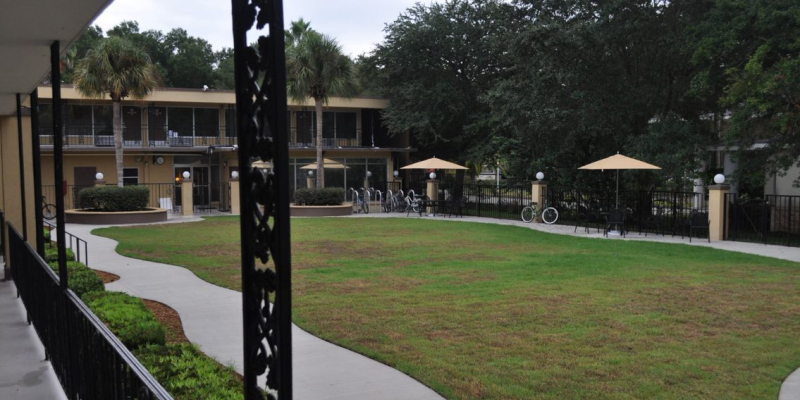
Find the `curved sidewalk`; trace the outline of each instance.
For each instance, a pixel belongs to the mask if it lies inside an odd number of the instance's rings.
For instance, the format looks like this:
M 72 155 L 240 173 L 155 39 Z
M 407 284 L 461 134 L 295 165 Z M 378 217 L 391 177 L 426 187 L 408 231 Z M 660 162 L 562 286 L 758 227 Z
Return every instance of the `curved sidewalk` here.
M 108 290 L 121 291 L 136 296 L 161 302 L 175 309 L 180 316 L 187 338 L 200 346 L 203 351 L 224 364 L 232 363 L 237 371 L 242 372 L 243 347 L 242 304 L 241 293 L 205 282 L 185 268 L 124 257 L 115 252 L 117 241 L 90 234 L 91 230 L 104 227 L 68 224 L 66 230 L 88 242 L 90 267 L 119 275 L 121 279 L 106 286 Z M 408 376 L 390 367 L 316 337 L 293 325 L 294 398 L 299 400 L 338 399 L 371 400 L 444 400 L 439 394 Z M 186 219 L 176 218 L 173 222 L 196 221 L 200 218 Z

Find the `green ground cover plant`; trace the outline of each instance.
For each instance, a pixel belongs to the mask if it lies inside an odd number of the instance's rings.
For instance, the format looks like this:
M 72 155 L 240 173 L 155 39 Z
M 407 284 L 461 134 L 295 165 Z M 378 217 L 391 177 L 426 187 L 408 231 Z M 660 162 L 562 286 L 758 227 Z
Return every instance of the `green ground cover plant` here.
M 78 297 L 83 298 L 85 294 L 92 292 L 101 292 L 106 289 L 101 278 L 96 273 L 83 263 L 75 261 L 67 261 L 68 286 Z M 52 261 L 47 264 L 58 274 L 58 265 L 57 261 Z
M 47 245 L 45 249 L 45 261 L 49 263 L 58 261 L 58 250 L 54 243 L 52 243 Z M 66 248 L 66 257 L 67 261 L 75 261 L 75 255 L 71 248 Z
M 103 291 L 89 293 L 83 299 L 92 310 L 129 349 L 134 349 L 150 344 L 165 345 L 165 330 L 162 324 L 158 322 L 152 312 L 148 310 L 140 299 L 121 292 L 107 292 Z
M 238 379 L 232 368 L 223 366 L 200 351 L 197 346 L 187 343 L 180 344 L 169 344 L 165 346 L 156 345 L 143 347 L 133 352 L 140 361 L 174 398 L 187 400 L 224 399 L 243 399 L 242 382 Z
M 293 321 L 314 334 L 393 366 L 426 384 L 449 399 L 554 399 L 639 398 L 684 399 L 691 398 L 774 399 L 784 378 L 798 366 L 797 333 L 800 329 L 800 264 L 695 246 L 572 237 L 543 233 L 520 227 L 421 219 L 292 219 L 293 285 Z M 94 232 L 120 241 L 117 251 L 125 255 L 187 267 L 204 280 L 236 290 L 240 289 L 238 217 L 217 217 L 197 223 L 101 229 Z

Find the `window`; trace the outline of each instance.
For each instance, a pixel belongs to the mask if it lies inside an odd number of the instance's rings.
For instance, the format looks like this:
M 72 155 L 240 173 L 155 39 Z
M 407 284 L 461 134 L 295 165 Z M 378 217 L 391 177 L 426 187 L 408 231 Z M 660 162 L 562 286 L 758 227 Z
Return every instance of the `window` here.
M 139 168 L 123 168 L 123 185 L 139 185 Z
M 193 136 L 193 112 L 192 108 L 186 108 L 170 107 L 168 110 L 168 128 L 170 131 L 177 132 L 177 136 Z
M 219 135 L 219 110 L 214 108 L 194 108 L 194 115 L 195 135 L 203 137 L 215 137 Z
M 357 114 L 353 112 L 340 112 L 336 114 L 336 134 L 337 138 L 351 138 L 355 139 L 357 136 Z

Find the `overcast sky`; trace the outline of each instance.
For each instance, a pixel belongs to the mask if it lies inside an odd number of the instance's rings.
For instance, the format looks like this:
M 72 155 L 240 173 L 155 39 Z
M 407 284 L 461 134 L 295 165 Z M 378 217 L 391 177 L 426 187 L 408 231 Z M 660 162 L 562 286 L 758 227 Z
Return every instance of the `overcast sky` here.
M 400 13 L 418 2 L 428 4 L 434 1 L 428 0 L 284 0 L 284 24 L 288 27 L 291 22 L 301 17 L 310 22 L 313 29 L 337 38 L 345 53 L 353 57 L 370 51 L 375 45 L 383 40 L 385 24 L 395 21 Z M 225 47 L 232 47 L 231 1 L 226 0 L 115 0 L 94 23 L 106 31 L 124 20 L 134 20 L 138 22 L 141 30 L 160 30 L 165 33 L 176 27 L 184 28 L 190 35 L 205 39 L 212 45 L 215 51 Z

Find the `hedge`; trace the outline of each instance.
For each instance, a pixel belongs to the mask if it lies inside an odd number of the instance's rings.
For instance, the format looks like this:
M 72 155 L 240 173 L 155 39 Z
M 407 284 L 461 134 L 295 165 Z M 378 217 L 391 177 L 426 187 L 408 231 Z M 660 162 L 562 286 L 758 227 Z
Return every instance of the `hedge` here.
M 126 186 L 122 187 L 114 186 L 97 186 L 83 189 L 79 192 L 80 208 L 98 211 L 118 212 L 123 211 L 136 211 L 145 209 L 148 205 L 150 192 L 149 188 L 145 186 Z
M 53 262 L 57 262 L 58 258 L 58 251 L 55 245 L 50 246 L 45 248 L 45 261 L 49 263 Z M 66 248 L 66 258 L 68 262 L 76 260 L 74 252 L 70 248 Z
M 295 204 L 300 205 L 340 205 L 343 203 L 345 192 L 343 188 L 324 188 L 322 189 L 299 189 L 295 191 Z
M 78 296 L 82 298 L 87 293 L 106 290 L 102 280 L 96 273 L 83 263 L 74 261 L 67 262 L 68 283 L 68 287 Z M 47 264 L 58 274 L 58 265 L 56 260 Z
M 224 367 L 211 358 L 202 353 L 195 345 L 184 343 L 182 344 L 171 344 L 164 346 L 149 346 L 138 349 L 133 353 L 137 358 L 175 399 L 243 399 L 243 385 L 235 375 L 231 368 Z
M 90 292 L 82 299 L 92 310 L 129 349 L 135 349 L 150 344 L 165 345 L 165 329 L 140 299 L 121 292 L 104 292 Z

